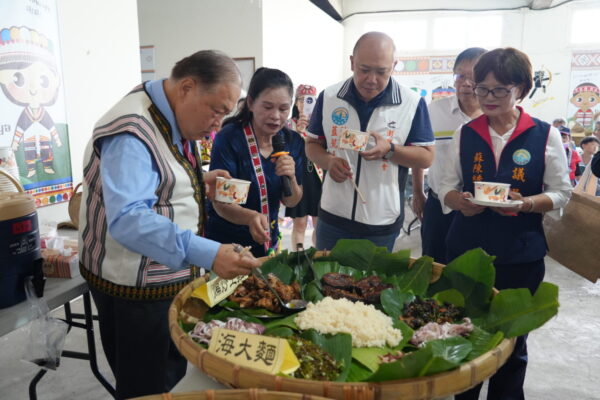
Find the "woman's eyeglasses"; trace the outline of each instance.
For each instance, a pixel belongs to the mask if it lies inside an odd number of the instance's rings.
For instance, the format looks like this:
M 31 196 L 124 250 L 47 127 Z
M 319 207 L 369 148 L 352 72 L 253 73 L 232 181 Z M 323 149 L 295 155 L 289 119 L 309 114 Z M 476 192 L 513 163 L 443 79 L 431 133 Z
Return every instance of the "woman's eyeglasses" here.
M 484 87 L 480 86 L 478 86 L 474 88 L 474 93 L 479 97 L 486 97 L 490 92 L 494 98 L 503 98 L 507 96 L 511 91 L 514 86 L 509 88 L 499 87 L 492 89 L 488 89 Z

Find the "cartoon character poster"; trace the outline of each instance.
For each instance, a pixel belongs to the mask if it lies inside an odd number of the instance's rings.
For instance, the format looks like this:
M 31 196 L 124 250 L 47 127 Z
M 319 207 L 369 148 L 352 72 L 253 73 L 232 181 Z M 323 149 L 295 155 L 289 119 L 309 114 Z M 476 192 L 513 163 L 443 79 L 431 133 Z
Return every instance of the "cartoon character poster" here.
M 571 82 L 569 96 L 568 117 L 569 125 L 573 133 L 578 133 L 588 135 L 593 131 L 595 124 L 600 124 L 600 51 L 574 52 L 571 67 Z
M 396 67 L 393 73 L 394 78 L 401 84 L 412 89 L 424 98 L 429 103 L 443 97 L 453 95 L 455 92 L 453 76 L 453 69 L 455 56 L 419 56 L 417 57 L 398 57 Z
M 2 90 L 0 94 L 0 147 L 9 147 L 14 151 L 20 181 L 27 192 L 33 195 L 38 207 L 68 201 L 72 192 L 72 176 L 62 77 L 56 0 L 0 0 L 0 86 Z

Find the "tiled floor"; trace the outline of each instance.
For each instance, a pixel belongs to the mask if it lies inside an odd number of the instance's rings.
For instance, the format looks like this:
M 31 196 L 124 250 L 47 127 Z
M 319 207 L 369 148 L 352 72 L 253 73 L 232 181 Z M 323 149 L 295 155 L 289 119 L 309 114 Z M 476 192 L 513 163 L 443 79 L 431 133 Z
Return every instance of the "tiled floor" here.
M 525 384 L 526 398 L 530 400 L 586 400 L 599 399 L 598 386 L 600 379 L 600 283 L 592 284 L 548 258 L 546 280 L 559 285 L 561 306 L 558 316 L 529 336 L 529 347 L 530 361 Z M 55 371 L 49 372 L 38 384 L 38 399 L 43 400 L 83 399 L 88 400 L 110 399 L 109 395 L 94 378 L 86 361 L 63 358 L 60 367 Z M 26 327 L 0 338 L 0 400 L 28 399 L 28 384 L 37 372 L 37 366 L 20 360 L 26 341 L 28 331 Z M 396 244 L 396 249 L 411 248 L 416 257 L 420 251 L 420 241 L 417 229 L 409 236 L 402 234 Z M 84 331 L 75 328 L 67 337 L 65 349 L 82 351 L 86 349 Z M 113 381 L 98 340 L 100 372 Z M 81 298 L 72 303 L 74 312 L 82 312 Z M 307 231 L 307 245 L 311 241 Z M 55 314 L 62 315 L 60 308 Z M 196 368 L 190 364 L 187 368 Z

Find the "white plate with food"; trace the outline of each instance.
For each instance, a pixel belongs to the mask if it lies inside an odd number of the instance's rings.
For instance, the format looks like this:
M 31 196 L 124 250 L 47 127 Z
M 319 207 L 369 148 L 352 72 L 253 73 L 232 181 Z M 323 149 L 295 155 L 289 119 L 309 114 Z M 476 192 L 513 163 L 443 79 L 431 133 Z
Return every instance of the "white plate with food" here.
M 466 198 L 473 203 L 481 206 L 492 207 L 506 208 L 519 206 L 524 202 L 520 200 L 508 200 L 505 202 L 488 201 L 484 200 L 480 200 L 473 198 Z

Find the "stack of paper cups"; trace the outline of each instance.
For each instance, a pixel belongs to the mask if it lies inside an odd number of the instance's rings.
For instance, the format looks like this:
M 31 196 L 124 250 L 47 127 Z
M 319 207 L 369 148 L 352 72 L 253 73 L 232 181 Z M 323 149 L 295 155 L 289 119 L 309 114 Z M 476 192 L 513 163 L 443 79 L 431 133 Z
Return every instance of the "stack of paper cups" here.
M 0 147 L 0 167 L 18 181 L 19 179 L 19 174 L 18 167 L 16 162 L 15 155 L 11 147 Z M 10 179 L 2 174 L 0 174 L 0 192 L 19 192 L 18 188 L 12 183 Z

